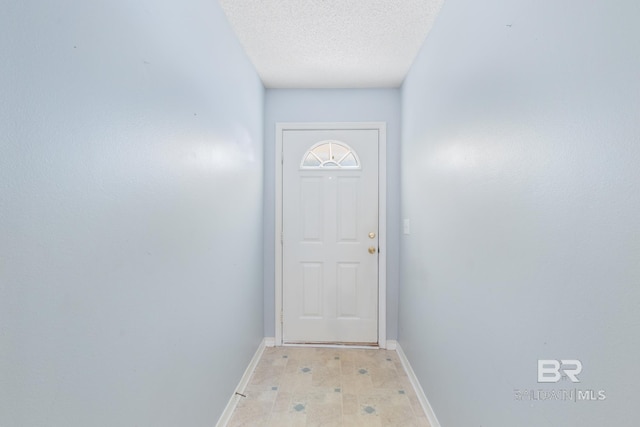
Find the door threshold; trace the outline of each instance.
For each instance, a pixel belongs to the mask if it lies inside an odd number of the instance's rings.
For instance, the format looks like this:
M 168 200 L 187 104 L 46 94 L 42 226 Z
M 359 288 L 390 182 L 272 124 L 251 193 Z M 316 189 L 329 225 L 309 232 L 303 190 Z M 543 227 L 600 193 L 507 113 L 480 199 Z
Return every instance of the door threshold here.
M 380 349 L 379 344 L 377 343 L 340 343 L 318 342 L 284 342 L 281 346 L 294 347 L 307 347 L 330 348 L 360 349 Z

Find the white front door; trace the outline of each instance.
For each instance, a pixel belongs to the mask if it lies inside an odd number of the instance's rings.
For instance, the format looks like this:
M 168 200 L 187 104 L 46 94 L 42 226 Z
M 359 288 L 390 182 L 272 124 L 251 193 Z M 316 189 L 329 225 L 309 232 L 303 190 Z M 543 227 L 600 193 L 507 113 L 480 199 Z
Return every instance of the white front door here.
M 283 312 L 283 343 L 343 343 L 378 344 L 378 169 L 379 129 L 334 130 L 284 130 L 282 136 L 283 163 L 282 168 L 283 292 L 282 296 Z

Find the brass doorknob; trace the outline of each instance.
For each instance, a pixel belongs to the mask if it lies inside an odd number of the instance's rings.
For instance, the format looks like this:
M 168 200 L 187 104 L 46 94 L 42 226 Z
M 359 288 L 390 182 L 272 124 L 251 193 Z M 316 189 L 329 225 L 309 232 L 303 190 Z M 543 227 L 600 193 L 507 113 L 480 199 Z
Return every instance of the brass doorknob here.
M 368 248 L 368 251 L 370 254 L 374 254 L 376 252 L 376 248 L 372 246 Z

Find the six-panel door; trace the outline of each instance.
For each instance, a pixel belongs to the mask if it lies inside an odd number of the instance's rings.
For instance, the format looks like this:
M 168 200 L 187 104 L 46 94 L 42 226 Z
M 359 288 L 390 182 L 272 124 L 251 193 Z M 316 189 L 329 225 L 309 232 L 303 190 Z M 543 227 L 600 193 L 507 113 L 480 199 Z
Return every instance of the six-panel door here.
M 378 130 L 284 130 L 283 138 L 283 342 L 288 343 L 351 343 L 376 344 L 378 340 Z

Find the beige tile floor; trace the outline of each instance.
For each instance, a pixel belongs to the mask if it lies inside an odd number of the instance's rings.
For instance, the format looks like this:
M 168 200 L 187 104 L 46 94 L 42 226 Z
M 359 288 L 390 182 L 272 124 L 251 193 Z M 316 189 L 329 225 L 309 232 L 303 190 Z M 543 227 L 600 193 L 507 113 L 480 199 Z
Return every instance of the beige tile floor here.
M 275 427 L 298 426 L 376 426 L 429 427 L 429 424 L 395 351 L 372 349 L 342 349 L 299 347 L 273 347 L 265 350 L 244 393 L 247 397 L 241 397 L 229 423 L 228 427 L 253 426 L 271 426 Z

